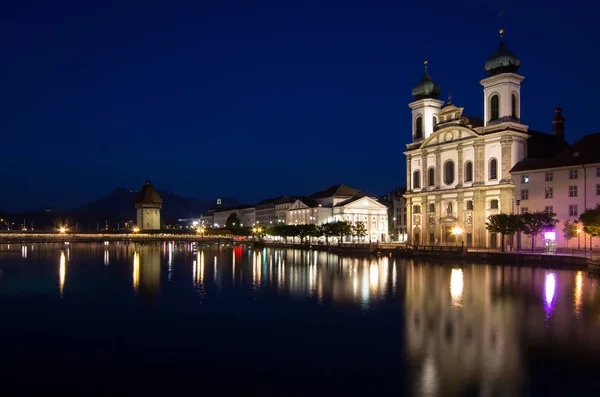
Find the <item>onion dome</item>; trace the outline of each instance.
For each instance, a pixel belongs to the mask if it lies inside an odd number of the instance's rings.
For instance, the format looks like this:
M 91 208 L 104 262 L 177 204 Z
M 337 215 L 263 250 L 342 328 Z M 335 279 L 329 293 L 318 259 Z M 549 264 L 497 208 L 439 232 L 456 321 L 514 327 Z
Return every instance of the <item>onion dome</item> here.
M 504 43 L 503 40 L 504 29 L 500 29 L 501 42 L 498 48 L 488 59 L 485 63 L 484 70 L 488 76 L 494 76 L 503 73 L 516 73 L 520 66 L 520 59 L 507 48 Z
M 424 62 L 425 67 L 425 71 L 423 76 L 420 80 L 412 89 L 412 95 L 415 100 L 419 100 L 427 98 L 431 98 L 436 99 L 439 97 L 441 92 L 439 84 L 432 79 L 427 70 L 428 62 L 426 59 Z

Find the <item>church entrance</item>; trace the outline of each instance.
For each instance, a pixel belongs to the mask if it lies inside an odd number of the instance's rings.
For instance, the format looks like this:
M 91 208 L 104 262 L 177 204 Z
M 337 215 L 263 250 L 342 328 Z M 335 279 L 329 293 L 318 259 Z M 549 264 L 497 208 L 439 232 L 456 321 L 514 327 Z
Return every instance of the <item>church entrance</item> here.
M 443 228 L 444 242 L 448 245 L 456 244 L 456 238 L 452 232 L 453 226 L 451 225 L 444 225 Z

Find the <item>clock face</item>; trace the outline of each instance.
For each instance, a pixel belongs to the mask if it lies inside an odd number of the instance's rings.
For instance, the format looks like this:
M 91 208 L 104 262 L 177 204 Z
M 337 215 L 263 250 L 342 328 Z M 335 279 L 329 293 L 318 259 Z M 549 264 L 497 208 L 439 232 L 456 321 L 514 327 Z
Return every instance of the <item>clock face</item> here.
M 446 142 L 450 142 L 453 138 L 453 133 L 451 132 L 447 132 L 444 136 L 444 138 Z

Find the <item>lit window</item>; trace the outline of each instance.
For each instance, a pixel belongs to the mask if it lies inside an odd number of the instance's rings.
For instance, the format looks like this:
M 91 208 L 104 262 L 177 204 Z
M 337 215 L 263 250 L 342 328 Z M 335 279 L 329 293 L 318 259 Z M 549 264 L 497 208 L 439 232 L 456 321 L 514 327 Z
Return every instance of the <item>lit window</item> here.
M 417 189 L 420 188 L 420 171 L 416 170 L 413 174 L 413 189 Z
M 465 164 L 465 176 L 464 181 L 467 182 L 472 182 L 473 180 L 473 163 L 469 161 Z
M 570 186 L 569 189 L 569 197 L 577 197 L 578 195 L 578 187 L 576 186 Z
M 569 205 L 569 216 L 578 216 L 578 212 L 577 205 Z
M 551 187 L 546 187 L 545 190 L 545 198 L 548 199 L 552 199 L 553 197 L 553 188 Z
M 521 183 L 527 184 L 529 182 L 529 178 L 528 174 L 523 174 L 521 177 Z
M 494 180 L 497 179 L 497 161 L 496 159 L 492 159 L 490 162 L 490 166 L 489 177 L 490 180 Z
M 524 189 L 522 190 L 521 191 L 521 200 L 528 200 L 528 189 Z
M 444 167 L 444 181 L 446 185 L 451 185 L 454 181 L 454 163 L 451 161 L 447 161 Z
M 576 169 L 574 169 L 569 171 L 569 179 L 577 179 L 578 177 L 578 170 Z
M 491 115 L 490 119 L 491 121 L 499 119 L 499 97 L 498 95 L 494 95 L 493 97 L 492 95 L 490 106 L 491 104 Z
M 545 175 L 545 181 L 548 182 L 553 181 L 553 173 L 551 172 L 546 172 Z

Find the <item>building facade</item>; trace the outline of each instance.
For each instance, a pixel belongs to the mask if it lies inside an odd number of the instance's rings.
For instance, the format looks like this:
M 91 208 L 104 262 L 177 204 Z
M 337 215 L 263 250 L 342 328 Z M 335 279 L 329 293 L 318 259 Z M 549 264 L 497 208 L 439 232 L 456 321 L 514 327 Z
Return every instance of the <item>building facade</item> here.
M 407 241 L 407 216 L 406 199 L 403 197 L 406 192 L 406 188 L 400 188 L 388 194 L 388 199 L 391 203 L 392 217 L 392 233 L 390 237 L 392 241 L 403 243 Z
M 554 229 L 549 231 L 548 239 L 554 238 L 558 248 L 568 247 L 578 249 L 600 248 L 600 240 L 587 235 L 584 231 L 582 225 L 578 225 L 579 234 L 568 242 L 564 236 L 563 228 L 566 221 L 578 222 L 580 216 L 587 208 L 595 208 L 600 202 L 600 140 L 600 132 L 586 136 L 567 149 L 552 157 L 543 159 L 527 158 L 516 164 L 511 171 L 516 184 L 515 195 L 519 202 L 518 211 L 522 213 L 540 211 L 549 211 L 555 213 L 557 218 L 560 222 Z M 531 239 L 525 235 L 521 235 L 521 248 L 531 247 Z M 544 236 L 539 236 L 535 244 L 537 248 L 543 248 L 546 243 Z M 564 126 L 557 131 L 564 136 Z M 561 116 L 562 109 L 558 108 L 556 114 Z
M 407 145 L 406 155 L 407 205 L 408 242 L 412 244 L 437 245 L 464 244 L 468 246 L 496 248 L 500 245 L 500 236 L 487 232 L 486 223 L 488 216 L 500 213 L 515 213 L 514 184 L 509 171 L 526 156 L 532 142 L 539 146 L 551 135 L 533 132 L 521 121 L 521 83 L 525 78 L 517 74 L 521 61 L 501 42 L 499 48 L 487 61 L 484 68 L 488 77 L 480 81 L 483 89 L 484 120 L 463 115 L 463 109 L 453 104 L 450 99 L 445 105 L 439 99 L 440 87 L 428 74 L 426 60 L 424 76 L 411 91 L 415 101 L 409 104 L 412 111 L 412 142 Z
M 147 180 L 143 186 L 134 203 L 137 214 L 137 226 L 142 230 L 157 230 L 161 229 L 160 212 L 163 202 L 160 196 L 149 180 Z

